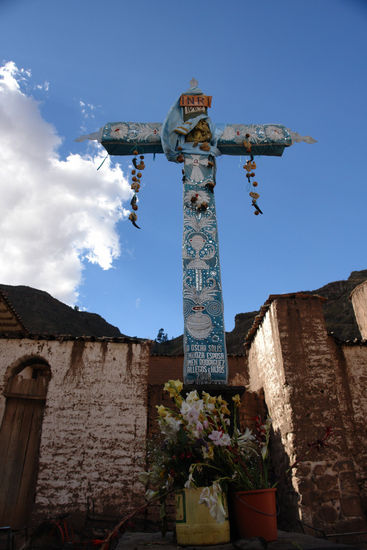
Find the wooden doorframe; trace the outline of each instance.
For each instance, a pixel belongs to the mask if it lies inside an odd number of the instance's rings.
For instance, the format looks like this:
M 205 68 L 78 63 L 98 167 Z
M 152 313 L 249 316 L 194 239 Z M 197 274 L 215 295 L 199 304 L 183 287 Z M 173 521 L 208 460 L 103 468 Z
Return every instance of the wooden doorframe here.
M 0 430 L 0 447 L 2 451 L 0 455 L 0 524 L 6 524 L 17 529 L 27 526 L 33 509 L 38 470 L 39 453 L 43 416 L 47 394 L 48 384 L 51 377 L 51 370 L 49 364 L 42 357 L 32 356 L 18 361 L 7 370 L 7 379 L 3 395 L 6 399 L 4 412 Z

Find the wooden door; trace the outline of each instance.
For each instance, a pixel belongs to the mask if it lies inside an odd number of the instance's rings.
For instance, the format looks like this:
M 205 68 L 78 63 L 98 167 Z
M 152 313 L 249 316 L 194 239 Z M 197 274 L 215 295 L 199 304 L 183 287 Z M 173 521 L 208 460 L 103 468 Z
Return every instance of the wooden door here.
M 5 393 L 7 399 L 5 411 L 0 431 L 0 525 L 8 525 L 16 529 L 26 526 L 31 514 L 34 501 L 37 477 L 39 448 L 44 407 L 50 373 L 49 367 L 42 364 L 28 364 L 9 380 Z

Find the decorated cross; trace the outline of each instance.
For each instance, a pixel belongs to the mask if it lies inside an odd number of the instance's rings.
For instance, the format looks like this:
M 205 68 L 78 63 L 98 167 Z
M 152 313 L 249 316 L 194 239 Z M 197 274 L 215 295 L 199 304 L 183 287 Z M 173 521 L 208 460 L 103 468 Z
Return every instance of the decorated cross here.
M 228 368 L 225 335 L 214 189 L 216 182 L 216 157 L 222 154 L 237 155 L 246 155 L 250 157 L 244 167 L 249 181 L 253 175 L 255 155 L 266 155 L 281 156 L 285 147 L 292 145 L 293 141 L 315 141 L 308 137 L 304 138 L 278 124 L 252 125 L 238 124 L 214 125 L 208 115 L 212 98 L 203 94 L 194 78 L 189 90 L 180 96 L 169 112 L 164 123 L 145 123 L 127 122 L 107 123 L 99 132 L 85 137 L 99 140 L 110 155 L 143 155 L 147 153 L 164 153 L 169 161 L 183 164 L 183 192 L 184 214 L 183 243 L 183 302 L 184 324 L 184 383 L 189 384 L 227 384 Z M 135 169 L 132 186 L 135 192 L 139 190 L 141 174 L 138 167 L 144 168 L 144 161 L 134 158 Z M 137 228 L 137 202 L 134 194 L 130 219 Z M 258 193 L 252 190 L 251 195 L 255 214 L 263 213 L 257 203 Z

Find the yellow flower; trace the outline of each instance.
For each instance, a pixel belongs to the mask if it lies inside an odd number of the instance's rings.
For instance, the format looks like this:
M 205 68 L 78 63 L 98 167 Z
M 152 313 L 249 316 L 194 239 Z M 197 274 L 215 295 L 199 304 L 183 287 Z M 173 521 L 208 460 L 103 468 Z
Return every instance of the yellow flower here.
M 214 445 L 209 445 L 207 449 L 205 448 L 207 447 L 202 447 L 202 450 L 204 459 L 208 459 L 212 460 L 214 457 Z
M 208 393 L 204 391 L 202 393 L 202 399 L 203 399 L 205 404 L 215 404 L 216 402 L 216 397 L 214 396 L 212 396 Z
M 178 394 L 179 393 L 182 391 L 183 387 L 183 382 L 178 379 L 177 380 L 171 381 L 175 386 L 177 390 Z
M 168 412 L 166 408 L 162 405 L 156 405 L 157 411 L 159 416 L 163 418 L 163 417 L 167 416 Z
M 227 401 L 224 400 L 220 394 L 217 398 L 217 400 L 218 404 L 222 405 L 226 405 L 228 404 Z
M 164 390 L 168 392 L 170 395 L 170 397 L 174 397 L 176 396 L 182 391 L 183 387 L 183 383 L 179 380 L 169 380 L 164 386 Z
M 221 406 L 221 410 L 222 414 L 225 414 L 230 415 L 230 411 L 227 406 L 227 403 L 226 403 Z
M 232 397 L 232 399 L 237 407 L 238 406 L 239 406 L 241 401 L 240 396 L 241 395 L 237 394 L 236 395 Z
M 210 394 L 204 391 L 202 391 L 202 398 L 205 403 L 208 403 L 211 396 L 210 395 Z

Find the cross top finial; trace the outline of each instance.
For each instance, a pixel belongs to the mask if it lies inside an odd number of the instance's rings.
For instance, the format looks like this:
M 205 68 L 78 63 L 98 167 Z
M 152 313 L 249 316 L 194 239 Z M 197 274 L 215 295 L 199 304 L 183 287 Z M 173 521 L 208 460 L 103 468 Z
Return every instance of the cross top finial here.
M 193 78 L 192 78 L 190 82 L 190 87 L 193 88 L 198 87 L 198 83 L 197 79 Z

